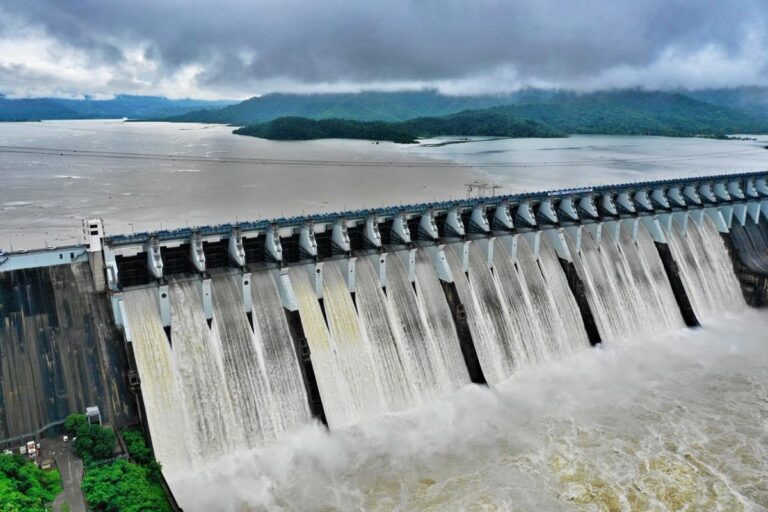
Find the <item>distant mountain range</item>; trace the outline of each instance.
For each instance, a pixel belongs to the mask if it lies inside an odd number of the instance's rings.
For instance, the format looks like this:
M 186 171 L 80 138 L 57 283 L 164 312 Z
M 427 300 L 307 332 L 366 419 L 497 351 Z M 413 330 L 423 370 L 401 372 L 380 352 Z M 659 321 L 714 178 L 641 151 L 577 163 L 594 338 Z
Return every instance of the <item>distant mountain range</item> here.
M 278 140 L 300 140 L 324 138 L 347 138 L 385 140 L 396 142 L 413 142 L 416 138 L 445 135 L 519 137 L 552 137 L 570 134 L 604 134 L 721 137 L 734 133 L 768 133 L 768 116 L 703 102 L 679 93 L 622 90 L 584 94 L 567 93 L 531 94 L 516 98 L 516 103 L 481 109 L 468 110 L 444 116 L 421 117 L 395 122 L 330 119 L 313 119 L 306 117 L 281 117 L 267 122 L 251 124 L 239 129 L 234 133 Z M 231 112 L 241 104 L 223 109 Z
M 215 110 L 210 109 L 195 111 L 166 120 L 182 122 L 197 122 L 245 125 L 266 122 L 281 117 L 291 116 L 315 119 L 343 119 L 357 121 L 380 121 L 393 122 L 428 116 L 443 116 L 470 109 L 480 109 L 513 103 L 521 94 L 493 96 L 446 96 L 434 91 L 417 91 L 415 92 L 376 92 L 317 94 L 292 94 L 274 93 L 248 99 L 235 105 Z
M 636 90 L 621 90 L 585 94 L 559 93 L 536 103 L 521 103 L 491 108 L 487 111 L 536 121 L 562 132 L 572 134 L 610 134 L 633 135 L 691 136 L 717 137 L 735 133 L 768 133 L 768 115 L 700 101 L 681 93 L 661 92 L 648 92 Z
M 556 136 L 564 134 L 632 134 L 717 137 L 732 133 L 768 133 L 768 88 L 740 88 L 666 92 L 631 89 L 582 93 L 529 89 L 506 95 L 448 96 L 433 90 L 409 92 L 373 92 L 326 94 L 267 94 L 234 104 L 224 101 L 174 100 L 158 97 L 118 96 L 111 100 L 9 99 L 0 96 L 0 120 L 69 119 L 127 117 L 132 119 L 229 124 L 244 127 L 239 133 L 277 139 L 344 137 L 403 141 L 425 136 L 446 135 L 533 136 Z
M 222 108 L 193 111 L 164 120 L 183 122 L 197 122 L 230 124 L 242 126 L 261 123 L 288 116 L 315 119 L 343 119 L 359 121 L 377 121 L 396 122 L 422 117 L 439 117 L 467 110 L 476 110 L 508 105 L 561 105 L 570 109 L 575 108 L 578 103 L 599 107 L 600 102 L 610 103 L 612 109 L 616 99 L 633 103 L 631 108 L 642 107 L 640 103 L 647 102 L 650 110 L 655 110 L 658 103 L 667 103 L 676 98 L 681 102 L 684 97 L 717 106 L 729 108 L 751 116 L 768 116 L 768 88 L 734 88 L 693 91 L 655 91 L 627 90 L 605 91 L 583 94 L 560 91 L 529 89 L 506 95 L 448 96 L 431 90 L 412 92 L 375 92 L 324 94 L 268 94 Z
M 138 119 L 160 118 L 180 115 L 196 110 L 208 108 L 221 108 L 232 104 L 232 101 L 213 101 L 186 99 L 172 100 L 164 97 L 119 95 L 112 99 L 107 100 L 89 99 L 62 99 L 56 98 L 10 99 L 0 94 L 0 121 L 33 121 L 44 120 L 125 118 Z

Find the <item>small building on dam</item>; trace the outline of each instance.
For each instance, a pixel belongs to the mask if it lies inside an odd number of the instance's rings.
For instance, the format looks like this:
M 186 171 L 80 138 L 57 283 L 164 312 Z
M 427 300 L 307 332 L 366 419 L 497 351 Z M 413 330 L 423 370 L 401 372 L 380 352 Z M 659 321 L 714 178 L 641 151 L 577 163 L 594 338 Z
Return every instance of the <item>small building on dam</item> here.
M 472 383 L 494 386 L 518 370 L 620 337 L 650 335 L 663 330 L 698 326 L 723 310 L 742 306 L 765 307 L 768 302 L 768 172 L 702 177 L 469 199 L 126 235 L 107 235 L 100 219 L 83 221 L 86 245 L 0 254 L 0 440 L 9 448 L 46 435 L 69 414 L 97 405 L 105 423 L 118 426 L 141 422 L 150 435 L 157 458 L 170 473 L 243 447 L 264 446 L 288 429 L 316 419 L 335 429 L 381 413 L 408 409 Z

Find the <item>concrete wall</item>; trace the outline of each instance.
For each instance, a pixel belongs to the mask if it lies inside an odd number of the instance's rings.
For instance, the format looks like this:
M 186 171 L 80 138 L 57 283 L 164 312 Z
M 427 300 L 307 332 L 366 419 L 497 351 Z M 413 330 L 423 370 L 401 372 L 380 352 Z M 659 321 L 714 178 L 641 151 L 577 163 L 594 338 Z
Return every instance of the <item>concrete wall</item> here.
M 768 221 L 765 217 L 761 217 L 760 222 L 756 224 L 749 219 L 743 227 L 739 223 L 734 222 L 728 235 L 724 236 L 734 264 L 734 269 L 742 287 L 742 291 L 748 304 L 754 307 L 768 307 Z
M 122 337 L 114 325 L 106 296 L 94 293 L 91 275 L 87 263 L 0 272 L 0 440 L 33 432 L 48 423 L 63 419 L 70 413 L 84 411 L 86 406 L 98 405 L 106 422 L 119 425 L 129 422 L 135 416 L 131 398 L 127 392 L 127 369 Z

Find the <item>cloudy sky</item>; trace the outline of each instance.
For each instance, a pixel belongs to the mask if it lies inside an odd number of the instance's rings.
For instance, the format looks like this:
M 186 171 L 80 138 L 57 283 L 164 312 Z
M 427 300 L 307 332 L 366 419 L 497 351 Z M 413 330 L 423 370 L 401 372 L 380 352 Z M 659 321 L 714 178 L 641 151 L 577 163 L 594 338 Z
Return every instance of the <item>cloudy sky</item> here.
M 0 4 L 0 92 L 12 96 L 108 96 L 119 93 L 167 95 L 171 97 L 244 98 L 272 91 L 314 92 L 371 89 L 387 90 L 435 87 L 448 94 L 509 92 L 525 86 L 561 87 L 582 90 L 611 87 L 694 88 L 768 84 L 768 3 L 764 0 L 713 1 L 635 0 L 249 0 L 3 0 Z

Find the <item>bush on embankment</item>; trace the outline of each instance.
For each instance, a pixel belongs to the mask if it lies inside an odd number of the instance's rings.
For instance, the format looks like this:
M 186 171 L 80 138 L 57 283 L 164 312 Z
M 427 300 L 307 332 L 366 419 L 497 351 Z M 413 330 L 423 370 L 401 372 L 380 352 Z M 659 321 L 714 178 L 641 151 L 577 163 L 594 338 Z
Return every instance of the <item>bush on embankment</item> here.
M 7 512 L 44 512 L 49 509 L 45 505 L 51 503 L 62 490 L 59 470 L 43 471 L 34 464 L 17 455 L 8 455 L 2 454 L 0 458 L 0 511 Z

